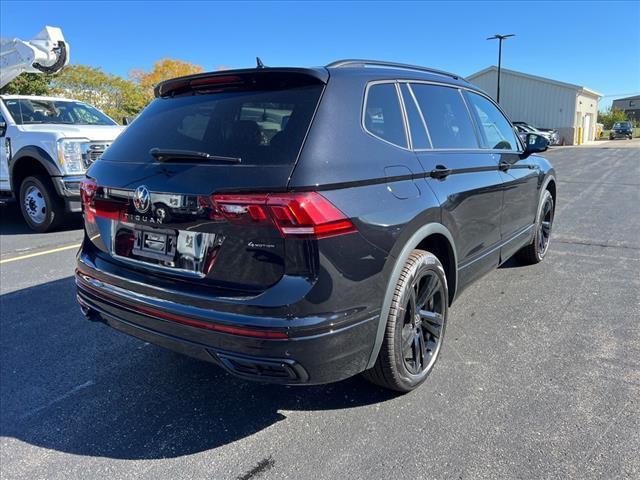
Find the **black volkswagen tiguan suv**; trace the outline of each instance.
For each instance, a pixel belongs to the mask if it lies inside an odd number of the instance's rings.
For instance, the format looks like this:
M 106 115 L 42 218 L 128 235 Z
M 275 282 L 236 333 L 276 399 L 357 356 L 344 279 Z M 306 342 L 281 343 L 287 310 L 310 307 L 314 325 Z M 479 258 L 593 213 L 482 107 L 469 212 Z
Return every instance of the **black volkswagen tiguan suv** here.
M 166 81 L 155 87 L 155 99 L 90 169 L 82 190 L 86 234 L 77 261 L 77 297 L 84 315 L 141 339 L 217 364 L 232 373 L 248 379 L 293 384 L 315 384 L 337 381 L 362 372 L 373 382 L 398 391 L 410 391 L 424 381 L 438 357 L 451 304 L 465 287 L 515 254 L 530 263 L 540 262 L 547 253 L 556 197 L 554 170 L 545 159 L 532 154 L 546 149 L 547 140 L 530 133 L 523 143 L 502 111 L 485 93 L 453 74 L 416 66 L 348 59 L 320 68 L 258 68 L 200 74 Z

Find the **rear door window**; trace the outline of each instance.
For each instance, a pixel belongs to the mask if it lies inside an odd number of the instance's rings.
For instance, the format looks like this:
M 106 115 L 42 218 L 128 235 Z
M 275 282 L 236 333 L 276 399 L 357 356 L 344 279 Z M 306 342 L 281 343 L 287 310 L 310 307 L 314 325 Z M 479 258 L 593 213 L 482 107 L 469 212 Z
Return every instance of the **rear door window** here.
M 455 88 L 426 84 L 410 84 L 419 106 L 427 125 L 433 148 L 450 149 L 467 149 L 478 148 L 478 143 L 473 124 L 462 96 L 459 90 Z
M 519 146 L 514 131 L 509 122 L 496 106 L 483 96 L 470 92 L 466 92 L 471 108 L 476 117 L 485 148 L 492 149 L 519 150 Z
M 407 148 L 407 141 L 402 113 L 396 88 L 395 83 L 383 83 L 371 85 L 368 90 L 365 108 L 363 115 L 363 121 L 366 130 L 373 135 L 400 147 Z
M 108 161 L 155 161 L 148 151 L 153 148 L 188 150 L 208 153 L 214 155 L 240 158 L 243 165 L 294 164 L 322 91 L 323 85 L 311 85 L 281 90 L 264 90 L 232 91 L 181 96 L 173 98 L 159 98 L 153 101 L 110 147 L 102 158 Z
M 415 149 L 425 149 L 430 148 L 430 143 L 424 122 L 418 109 L 412 94 L 407 84 L 403 83 L 401 86 L 401 90 L 408 121 L 409 125 L 410 136 L 412 141 L 412 147 Z

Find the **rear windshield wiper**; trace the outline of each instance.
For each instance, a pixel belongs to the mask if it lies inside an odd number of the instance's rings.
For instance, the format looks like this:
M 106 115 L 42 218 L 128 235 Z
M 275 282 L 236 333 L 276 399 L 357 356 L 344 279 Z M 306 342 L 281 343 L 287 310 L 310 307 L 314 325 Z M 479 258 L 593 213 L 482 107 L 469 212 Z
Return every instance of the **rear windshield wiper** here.
M 230 157 L 210 154 L 206 152 L 178 149 L 163 149 L 155 147 L 149 150 L 149 154 L 156 158 L 158 161 L 163 162 L 173 160 L 205 160 L 232 163 L 241 163 L 241 158 L 237 157 Z

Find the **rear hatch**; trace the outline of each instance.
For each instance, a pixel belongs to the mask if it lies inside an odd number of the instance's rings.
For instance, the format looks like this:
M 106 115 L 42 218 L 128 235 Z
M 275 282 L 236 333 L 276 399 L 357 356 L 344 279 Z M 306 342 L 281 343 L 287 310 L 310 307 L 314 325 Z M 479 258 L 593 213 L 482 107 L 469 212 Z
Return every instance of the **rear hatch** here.
M 305 215 L 316 215 L 312 220 L 331 224 L 339 220 L 339 213 L 329 210 L 317 194 L 292 195 L 284 193 L 327 80 L 325 70 L 265 69 L 193 76 L 166 82 L 156 88 L 156 98 L 90 169 L 82 189 L 87 234 L 94 250 L 107 261 L 148 274 L 148 278 L 173 278 L 196 284 L 244 292 L 257 292 L 274 284 L 285 274 L 287 227 L 299 241 L 310 237 Z M 319 205 L 320 213 L 305 211 L 305 201 L 310 205 Z

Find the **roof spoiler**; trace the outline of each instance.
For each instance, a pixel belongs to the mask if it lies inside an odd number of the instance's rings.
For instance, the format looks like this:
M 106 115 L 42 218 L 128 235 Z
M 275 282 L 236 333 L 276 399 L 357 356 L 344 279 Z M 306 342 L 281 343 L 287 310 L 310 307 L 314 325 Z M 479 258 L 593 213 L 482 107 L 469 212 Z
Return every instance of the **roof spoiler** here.
M 179 77 L 161 82 L 154 89 L 155 98 L 171 96 L 192 91 L 205 91 L 209 93 L 223 90 L 262 86 L 270 89 L 295 87 L 321 83 L 326 84 L 330 75 L 326 68 L 273 68 L 264 66 L 248 69 L 224 70 Z

